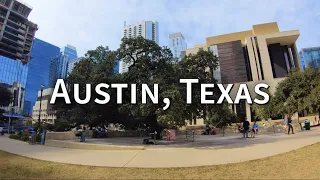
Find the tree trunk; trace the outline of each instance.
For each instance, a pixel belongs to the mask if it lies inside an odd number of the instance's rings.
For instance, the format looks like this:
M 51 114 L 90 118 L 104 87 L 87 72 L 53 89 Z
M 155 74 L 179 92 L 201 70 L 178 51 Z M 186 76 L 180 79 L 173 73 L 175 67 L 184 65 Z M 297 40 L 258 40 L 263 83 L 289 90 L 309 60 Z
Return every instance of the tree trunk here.
M 160 139 L 161 137 L 161 133 L 162 129 L 157 120 L 157 115 L 153 114 L 154 115 L 151 115 L 147 117 L 147 121 L 150 126 L 150 128 L 151 132 L 149 133 L 153 133 L 157 132 L 156 137 L 156 139 Z
M 206 105 L 204 105 L 203 108 L 203 117 L 204 123 L 206 123 L 206 119 L 207 115 Z

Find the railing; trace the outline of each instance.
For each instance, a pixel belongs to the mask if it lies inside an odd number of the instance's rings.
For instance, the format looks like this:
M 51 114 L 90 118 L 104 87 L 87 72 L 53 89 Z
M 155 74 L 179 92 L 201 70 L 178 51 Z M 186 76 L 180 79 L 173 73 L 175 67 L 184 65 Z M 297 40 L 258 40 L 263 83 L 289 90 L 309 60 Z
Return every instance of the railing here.
M 17 43 L 21 45 L 25 45 L 24 44 L 23 42 L 18 40 Z
M 21 58 L 22 58 L 22 54 L 21 54 L 17 52 L 16 55 Z
M 25 31 L 19 28 L 18 31 L 21 33 L 25 34 Z
M 18 37 L 21 39 L 24 39 L 24 36 L 23 36 L 19 34 L 18 33 Z

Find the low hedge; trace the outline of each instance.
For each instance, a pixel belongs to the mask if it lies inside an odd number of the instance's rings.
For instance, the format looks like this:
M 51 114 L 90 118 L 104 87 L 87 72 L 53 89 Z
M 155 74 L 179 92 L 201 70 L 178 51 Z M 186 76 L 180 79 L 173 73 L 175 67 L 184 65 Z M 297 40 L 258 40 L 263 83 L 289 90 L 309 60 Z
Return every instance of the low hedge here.
M 9 137 L 9 138 L 14 139 L 15 139 L 27 142 L 28 140 L 29 142 L 29 138 L 30 134 L 29 132 L 17 132 L 19 133 L 11 134 Z M 41 142 L 41 135 L 43 134 L 39 133 L 41 134 L 37 134 L 36 137 L 36 142 Z

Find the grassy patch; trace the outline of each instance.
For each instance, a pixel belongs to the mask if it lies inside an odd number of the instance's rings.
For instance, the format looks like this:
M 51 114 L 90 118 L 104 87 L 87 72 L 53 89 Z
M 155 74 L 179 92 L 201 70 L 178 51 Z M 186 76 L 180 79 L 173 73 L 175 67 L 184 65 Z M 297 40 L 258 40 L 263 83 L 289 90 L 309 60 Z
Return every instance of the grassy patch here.
M 210 179 L 214 178 L 223 179 L 307 179 L 318 179 L 320 176 L 319 166 L 320 168 L 320 143 L 297 150 L 267 158 L 240 163 L 223 165 L 185 168 L 162 168 L 154 169 L 132 168 L 109 168 L 73 165 L 58 163 L 36 160 L 15 155 L 0 151 L 0 157 L 1 161 L 0 166 L 1 171 L 0 175 L 0 179 L 85 179 Z

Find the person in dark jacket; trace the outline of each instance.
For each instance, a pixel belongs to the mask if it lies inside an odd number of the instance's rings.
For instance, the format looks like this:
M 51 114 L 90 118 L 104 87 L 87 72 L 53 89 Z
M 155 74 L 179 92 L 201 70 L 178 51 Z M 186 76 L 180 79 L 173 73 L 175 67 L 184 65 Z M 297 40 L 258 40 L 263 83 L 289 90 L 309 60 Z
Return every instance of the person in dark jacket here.
M 288 136 L 290 133 L 290 129 L 292 132 L 292 134 L 294 134 L 293 129 L 291 116 L 288 116 L 287 120 L 288 118 Z
M 247 121 L 247 117 L 243 123 L 243 138 L 250 138 L 248 136 L 248 132 L 250 128 L 250 124 L 248 120 Z

